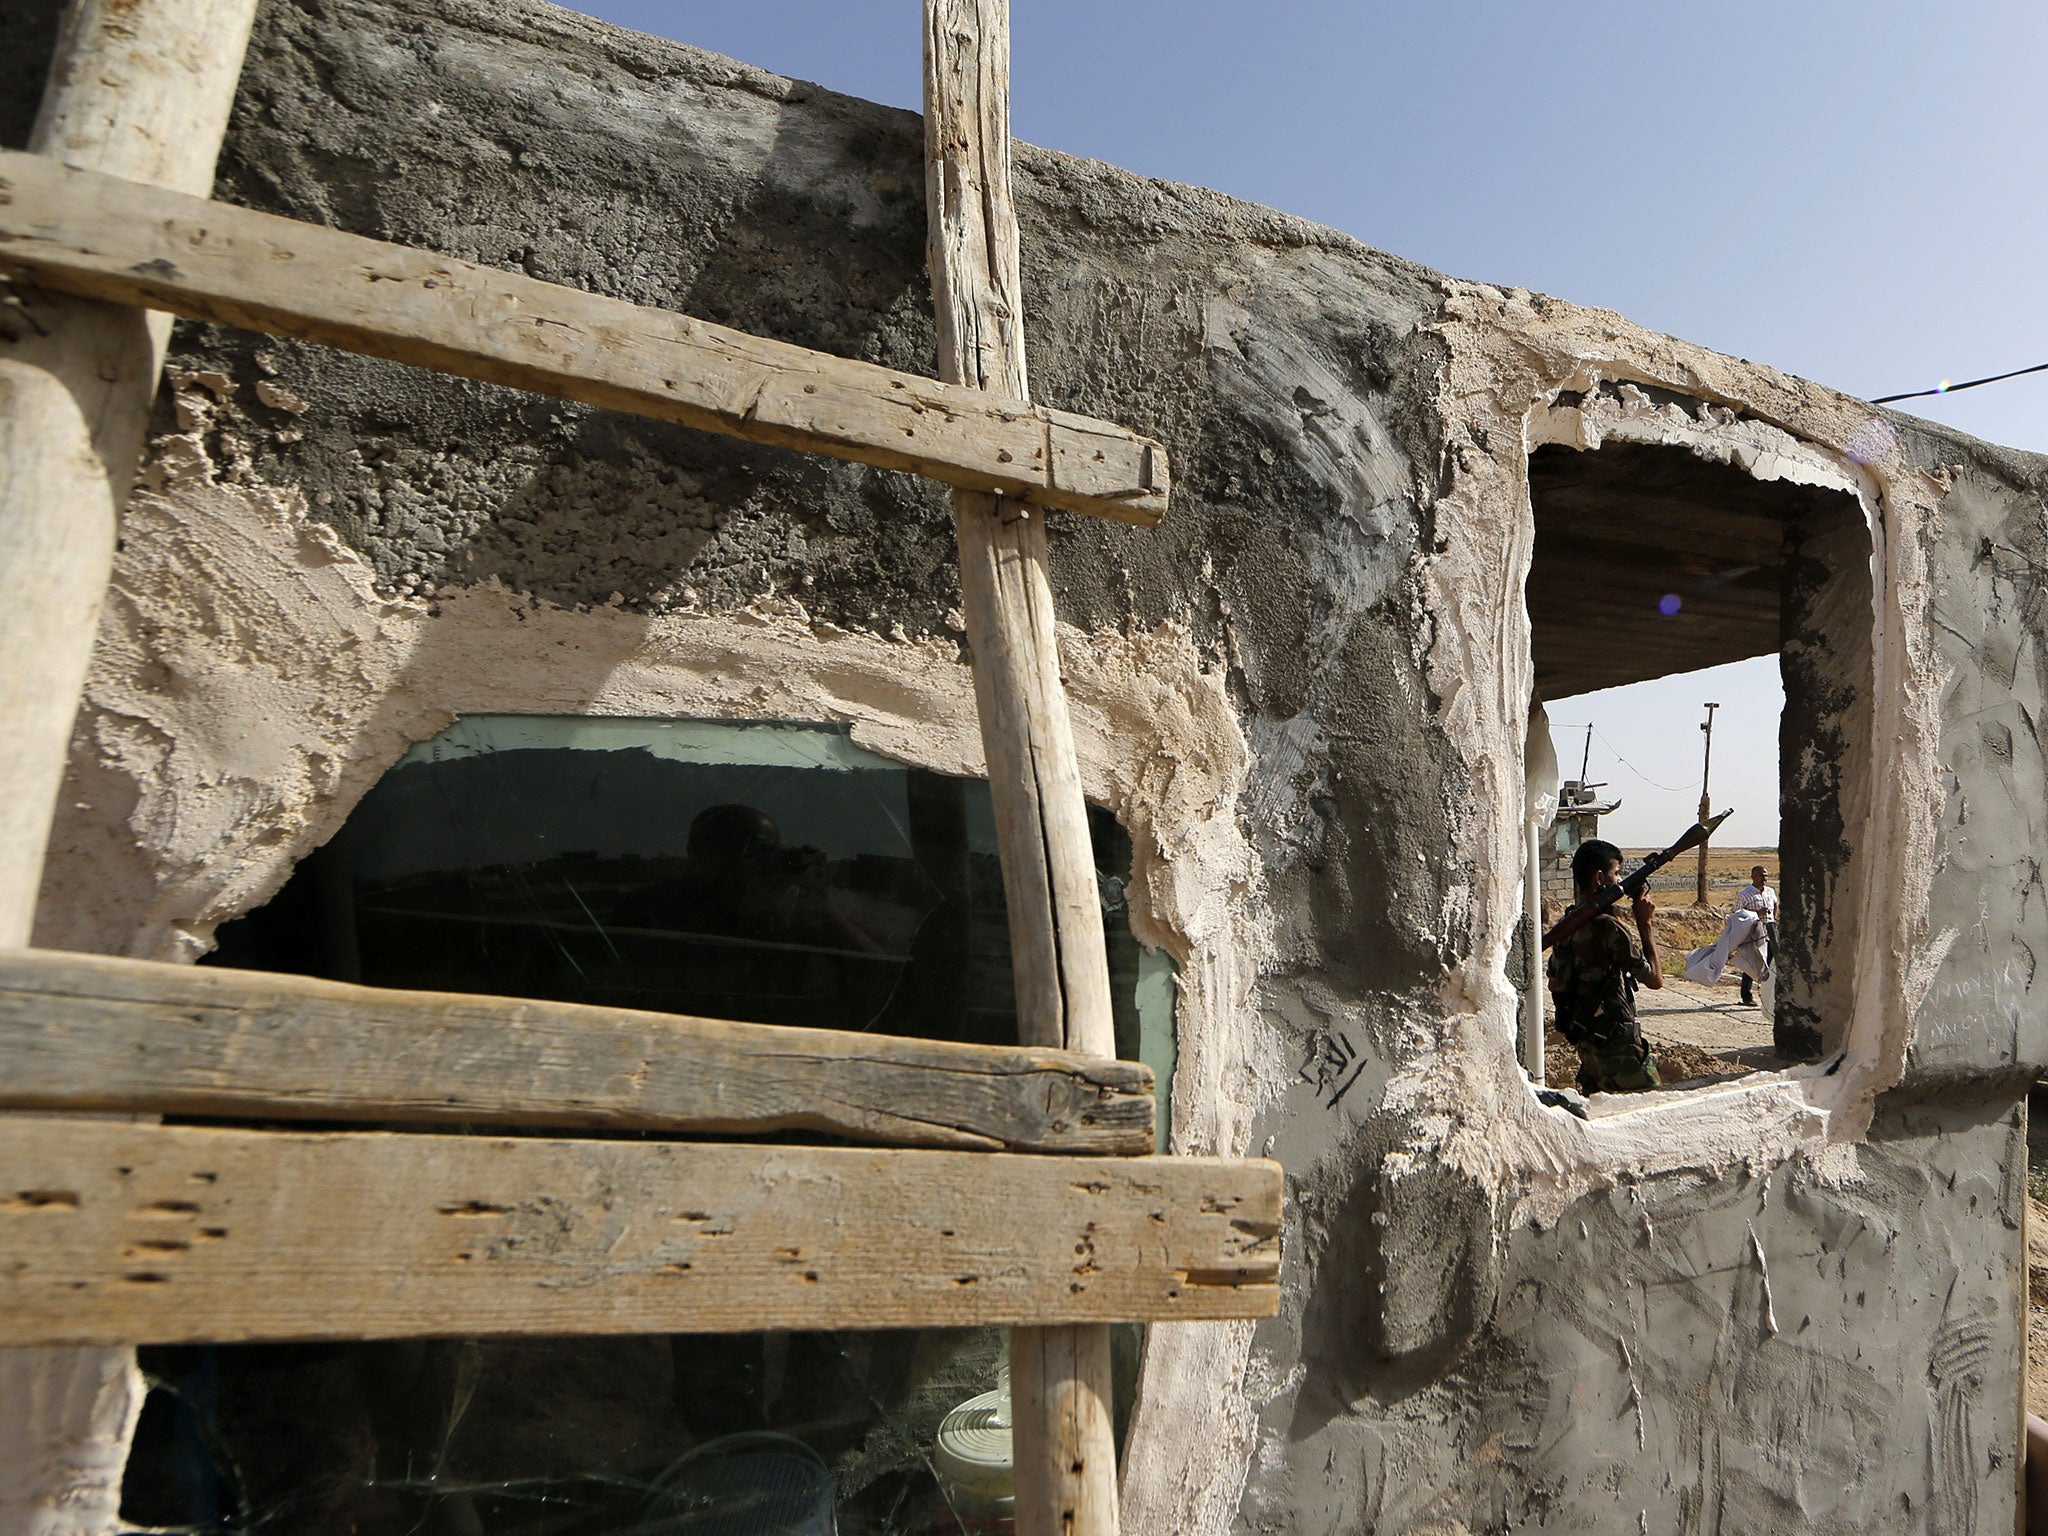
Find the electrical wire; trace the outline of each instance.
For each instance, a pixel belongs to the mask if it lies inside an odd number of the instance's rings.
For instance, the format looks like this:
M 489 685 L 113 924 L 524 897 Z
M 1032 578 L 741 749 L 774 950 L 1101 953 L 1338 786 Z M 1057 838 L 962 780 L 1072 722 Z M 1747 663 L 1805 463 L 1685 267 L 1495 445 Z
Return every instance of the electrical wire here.
M 1871 403 L 1880 404 L 1931 396 L 1950 394 L 1987 384 L 2048 370 L 2048 362 L 1958 384 L 1943 383 L 1933 388 L 1876 398 Z
M 1689 793 L 1692 786 L 1681 787 L 1664 785 L 1644 774 L 1619 753 L 1598 728 L 1592 727 L 1594 734 L 1620 762 L 1645 783 L 1664 792 L 1671 793 Z

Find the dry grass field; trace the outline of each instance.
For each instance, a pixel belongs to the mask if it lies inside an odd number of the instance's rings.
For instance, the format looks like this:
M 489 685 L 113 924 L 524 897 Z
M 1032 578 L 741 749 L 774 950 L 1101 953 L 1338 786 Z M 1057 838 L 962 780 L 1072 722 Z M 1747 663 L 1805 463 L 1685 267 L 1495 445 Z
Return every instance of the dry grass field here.
M 1667 953 L 1684 953 L 1719 938 L 1723 918 L 1732 907 L 1754 864 L 1763 863 L 1775 887 L 1780 873 L 1775 849 L 1710 848 L 1708 852 L 1708 910 L 1702 911 L 1691 906 L 1696 889 L 1697 854 L 1686 855 L 1650 880 L 1650 895 L 1660 908 L 1654 922 L 1659 946 Z M 1551 896 L 1544 901 L 1546 924 L 1561 916 L 1565 903 Z M 1623 850 L 1630 864 L 1656 850 L 1636 848 Z
M 1741 888 L 1748 882 L 1752 866 L 1764 864 L 1775 887 L 1780 875 L 1776 849 L 1709 847 L 1708 854 L 1708 905 L 1724 914 L 1732 907 Z M 1650 895 L 1666 911 L 1691 905 L 1697 882 L 1697 853 L 1688 853 L 1657 874 L 1650 882 Z M 1631 863 L 1657 850 L 1636 848 L 1623 850 Z

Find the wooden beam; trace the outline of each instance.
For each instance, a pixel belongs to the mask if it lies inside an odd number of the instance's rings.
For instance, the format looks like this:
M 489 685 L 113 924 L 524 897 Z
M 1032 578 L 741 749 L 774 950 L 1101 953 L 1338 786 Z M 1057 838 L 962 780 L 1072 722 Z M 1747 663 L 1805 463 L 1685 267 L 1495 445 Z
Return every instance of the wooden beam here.
M 20 357 L 5 342 L 6 311 L 0 311 L 0 655 L 10 659 L 0 667 L 0 945 L 27 945 L 32 935 L 45 855 L 114 549 L 116 510 L 126 491 L 109 476 L 118 455 L 103 458 L 94 451 L 94 432 L 80 398 L 84 381 L 64 375 L 76 369 Z M 149 340 L 138 317 L 78 302 L 63 323 L 64 333 L 80 345 L 103 338 L 111 368 L 137 389 L 150 369 Z M 133 446 L 139 446 L 142 406 L 122 401 L 135 431 Z
M 1013 1329 L 1011 1335 L 1013 1486 L 1017 1495 L 1018 1531 L 1047 1530 L 1063 1536 L 1114 1536 L 1121 1526 L 1112 1404 L 1112 1334 L 1105 1324 Z
M 837 1031 L 735 1023 L 563 1003 L 371 988 L 302 977 L 47 952 L 0 952 L 0 1108 L 380 1122 L 446 1122 L 745 1134 L 804 1128 L 889 1144 L 1129 1155 L 1151 1151 L 1153 1118 L 1150 1068 L 1033 1048 L 976 1046 Z
M 51 164 L 36 157 L 0 152 L 0 271 L 49 289 L 282 335 L 738 437 L 927 476 L 945 483 L 1145 526 L 1159 521 L 1167 502 L 1166 456 L 1161 445 L 1110 423 L 969 390 L 438 254 Z
M 1007 896 L 1021 1033 L 1026 1042 L 1114 1056 L 1113 1022 L 1093 852 L 1059 663 L 1043 518 L 1008 498 L 955 494 L 964 611 Z M 1002 395 L 1027 395 L 1017 228 L 1009 181 L 1007 0 L 926 0 L 926 133 L 931 265 L 943 377 Z
M 29 943 L 49 833 L 115 546 L 117 521 L 137 467 L 170 319 L 71 298 L 0 312 L 0 659 L 0 948 Z M 29 146 L 46 172 L 55 161 L 193 193 L 209 191 L 247 42 L 256 0 L 74 0 L 67 6 Z M 0 1351 L 0 1530 L 85 1536 L 116 1530 L 122 1473 L 144 1390 L 131 1350 Z
M 9 660 L 0 670 L 0 947 L 28 943 L 44 848 L 113 554 L 116 520 L 138 461 L 171 320 L 74 298 L 51 298 L 31 306 L 0 308 L 0 654 Z M 5 154 L 43 184 L 82 176 L 142 190 L 141 182 L 196 193 L 210 188 L 256 0 L 80 0 L 67 11 L 28 154 Z M 0 219 L 12 212 L 0 187 Z
M 1021 1035 L 1025 1042 L 1114 1056 L 1114 1030 L 1093 852 L 1057 655 L 1056 622 L 1042 518 L 1010 499 L 957 492 L 954 499 L 967 631 L 1006 892 Z M 925 97 L 929 254 L 943 378 L 1004 397 L 1028 396 L 1018 233 L 1010 186 L 1008 115 L 1008 17 L 1006 0 L 926 0 Z
M 1021 1039 L 1113 1057 L 1114 1030 L 1096 872 L 1057 651 L 1056 624 L 1042 516 L 1001 497 L 956 490 L 954 501 L 965 621 L 1007 898 Z M 1007 0 L 924 0 L 924 91 L 929 255 L 943 379 L 1020 400 L 1028 395 L 1018 230 L 1011 190 L 1009 119 L 1009 20 Z M 1109 1342 L 1106 1326 L 1016 1330 L 1011 1338 L 1015 1509 L 1020 1536 L 1113 1536 L 1119 1530 Z
M 1089 1159 L 955 1152 L 413 1134 L 255 1131 L 0 1115 L 0 1344 L 109 1343 L 957 1326 L 1086 1318 L 1164 1320 L 1265 1317 L 1274 1314 L 1282 1171 L 1270 1161 L 1177 1158 Z

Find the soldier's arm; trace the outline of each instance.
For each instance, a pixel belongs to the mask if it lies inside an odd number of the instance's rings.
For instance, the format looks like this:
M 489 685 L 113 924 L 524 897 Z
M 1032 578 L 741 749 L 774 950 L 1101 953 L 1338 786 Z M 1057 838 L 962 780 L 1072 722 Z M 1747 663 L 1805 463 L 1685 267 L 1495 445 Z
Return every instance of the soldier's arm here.
M 1637 898 L 1633 905 L 1633 914 L 1642 950 L 1641 967 L 1637 973 L 1637 978 L 1641 985 L 1651 989 L 1661 989 L 1664 984 L 1656 950 L 1651 921 L 1656 907 L 1646 894 Z

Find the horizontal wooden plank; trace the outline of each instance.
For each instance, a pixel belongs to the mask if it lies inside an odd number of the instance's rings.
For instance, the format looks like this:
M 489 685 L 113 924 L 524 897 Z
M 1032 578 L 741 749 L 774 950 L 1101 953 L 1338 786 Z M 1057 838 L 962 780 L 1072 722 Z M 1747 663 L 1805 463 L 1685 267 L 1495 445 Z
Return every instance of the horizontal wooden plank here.
M 552 1002 L 364 987 L 291 976 L 43 951 L 0 951 L 0 1107 L 382 1122 L 447 1122 L 730 1133 L 810 1129 L 892 1144 L 1125 1155 L 1151 1151 L 1154 1116 L 1150 1068 L 1042 1048 L 996 1047 L 719 1021 Z
M 253 1131 L 0 1114 L 0 1345 L 621 1333 L 1246 1318 L 1275 1312 L 1282 1175 L 1272 1161 L 1189 1158 L 1092 1159 L 960 1152 L 346 1132 Z
M 1169 500 L 1164 447 L 1120 426 L 835 356 L 442 255 L 78 170 L 39 156 L 0 151 L 0 270 L 52 289 L 282 335 L 757 441 L 915 473 L 952 485 L 1141 525 L 1158 523 Z

